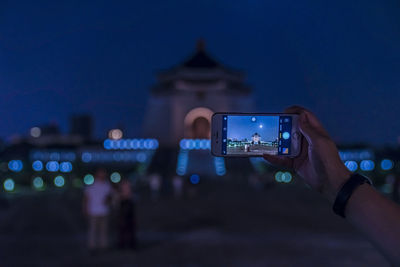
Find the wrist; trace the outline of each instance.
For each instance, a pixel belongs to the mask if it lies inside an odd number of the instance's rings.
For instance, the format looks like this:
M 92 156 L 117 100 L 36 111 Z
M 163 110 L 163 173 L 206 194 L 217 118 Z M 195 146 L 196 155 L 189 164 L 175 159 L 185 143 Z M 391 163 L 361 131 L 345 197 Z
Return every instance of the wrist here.
M 327 177 L 327 182 L 324 189 L 323 194 L 328 200 L 331 204 L 333 204 L 335 200 L 338 193 L 342 187 L 351 176 L 353 173 L 349 171 L 346 167 L 345 167 L 338 171 Z
M 341 188 L 339 192 L 336 197 L 335 201 L 333 205 L 333 211 L 338 215 L 344 218 L 346 217 L 345 211 L 348 202 L 352 196 L 357 190 L 359 187 L 367 183 L 371 185 L 371 181 L 367 178 L 366 177 L 356 173 L 355 173 L 351 175 L 351 176 Z

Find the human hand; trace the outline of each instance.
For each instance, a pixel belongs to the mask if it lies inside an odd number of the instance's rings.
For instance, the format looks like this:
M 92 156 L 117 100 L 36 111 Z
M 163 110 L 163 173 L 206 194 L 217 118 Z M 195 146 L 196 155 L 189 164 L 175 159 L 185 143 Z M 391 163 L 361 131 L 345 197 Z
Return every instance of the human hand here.
M 314 189 L 322 193 L 329 201 L 333 203 L 340 188 L 350 176 L 351 172 L 347 169 L 341 160 L 336 146 L 314 114 L 302 107 L 294 106 L 285 110 L 285 113 L 292 113 L 299 114 L 299 127 L 300 131 L 304 137 L 302 141 L 302 148 L 299 156 L 295 158 L 291 158 L 283 156 L 264 154 L 263 157 L 272 164 L 281 166 L 292 169 L 309 185 Z

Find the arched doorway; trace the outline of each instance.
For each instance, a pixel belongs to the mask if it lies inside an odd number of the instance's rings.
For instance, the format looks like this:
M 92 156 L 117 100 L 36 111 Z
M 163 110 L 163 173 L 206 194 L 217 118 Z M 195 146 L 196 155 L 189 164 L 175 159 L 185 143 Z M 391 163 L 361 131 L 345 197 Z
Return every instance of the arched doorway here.
M 197 107 L 199 108 L 192 109 L 186 116 L 184 121 L 185 129 L 184 138 L 200 139 L 210 139 L 211 123 L 211 118 L 213 113 L 210 109 L 202 107 Z
M 192 130 L 193 138 L 196 139 L 208 139 L 210 136 L 210 124 L 208 120 L 206 118 L 202 117 L 197 117 L 193 122 L 192 126 Z

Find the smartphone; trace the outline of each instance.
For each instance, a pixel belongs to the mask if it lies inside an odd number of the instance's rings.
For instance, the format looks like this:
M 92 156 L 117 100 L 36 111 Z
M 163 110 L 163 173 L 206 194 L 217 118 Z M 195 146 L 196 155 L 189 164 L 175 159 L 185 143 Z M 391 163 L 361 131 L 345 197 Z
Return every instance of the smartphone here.
M 302 136 L 298 128 L 298 114 L 268 113 L 216 113 L 212 116 L 211 139 L 211 151 L 214 156 L 233 157 L 231 156 L 246 157 L 262 156 L 263 154 L 282 155 L 290 157 L 297 157 L 300 153 Z

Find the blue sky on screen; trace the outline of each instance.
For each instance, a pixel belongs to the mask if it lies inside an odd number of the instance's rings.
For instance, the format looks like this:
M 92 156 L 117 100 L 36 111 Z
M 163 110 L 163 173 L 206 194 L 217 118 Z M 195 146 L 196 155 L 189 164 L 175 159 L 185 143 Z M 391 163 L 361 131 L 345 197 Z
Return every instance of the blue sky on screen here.
M 241 140 L 245 138 L 250 139 L 253 134 L 257 133 L 261 136 L 261 140 L 266 141 L 271 141 L 275 140 L 278 136 L 279 129 L 279 116 L 233 116 L 228 116 L 227 128 L 227 138 Z M 255 118 L 255 121 L 251 121 L 253 117 Z

